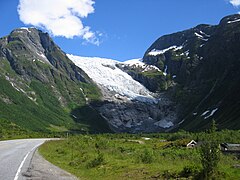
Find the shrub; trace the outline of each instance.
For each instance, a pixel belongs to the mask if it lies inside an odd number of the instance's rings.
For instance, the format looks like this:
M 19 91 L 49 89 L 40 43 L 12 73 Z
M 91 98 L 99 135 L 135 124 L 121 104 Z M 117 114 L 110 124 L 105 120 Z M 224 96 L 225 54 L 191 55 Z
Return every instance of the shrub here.
M 104 157 L 102 153 L 98 153 L 98 156 L 92 160 L 88 162 L 86 167 L 89 168 L 93 168 L 103 164 L 104 162 Z
M 194 166 L 185 166 L 183 170 L 178 174 L 182 177 L 183 177 L 187 178 L 191 176 L 194 177 L 196 177 L 199 173 L 200 171 L 198 167 Z
M 154 158 L 153 153 L 147 149 L 146 149 L 141 153 L 139 154 L 138 158 L 140 161 L 141 162 L 147 164 L 149 164 L 153 162 Z
M 97 137 L 96 140 L 97 142 L 95 144 L 95 148 L 98 149 L 107 149 L 108 147 L 108 142 L 105 138 L 99 137 Z

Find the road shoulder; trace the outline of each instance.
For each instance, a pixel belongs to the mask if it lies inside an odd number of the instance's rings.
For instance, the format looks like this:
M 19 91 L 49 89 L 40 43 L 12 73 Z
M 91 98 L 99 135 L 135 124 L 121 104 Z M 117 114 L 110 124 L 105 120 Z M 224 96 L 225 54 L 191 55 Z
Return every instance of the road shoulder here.
M 69 173 L 52 164 L 46 160 L 39 154 L 38 150 L 36 150 L 31 160 L 30 165 L 27 171 L 22 173 L 22 175 L 26 177 L 27 180 L 76 180 L 79 179 Z

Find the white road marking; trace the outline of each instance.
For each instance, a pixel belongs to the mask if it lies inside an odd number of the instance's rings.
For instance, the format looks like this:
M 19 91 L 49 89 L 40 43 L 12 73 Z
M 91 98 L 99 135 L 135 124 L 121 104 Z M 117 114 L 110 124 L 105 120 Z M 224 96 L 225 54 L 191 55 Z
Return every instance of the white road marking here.
M 19 176 L 19 174 L 21 171 L 23 165 L 29 154 L 36 148 L 42 144 L 41 142 L 40 144 L 39 144 L 35 146 L 26 154 L 19 167 L 15 176 L 14 180 L 18 180 Z

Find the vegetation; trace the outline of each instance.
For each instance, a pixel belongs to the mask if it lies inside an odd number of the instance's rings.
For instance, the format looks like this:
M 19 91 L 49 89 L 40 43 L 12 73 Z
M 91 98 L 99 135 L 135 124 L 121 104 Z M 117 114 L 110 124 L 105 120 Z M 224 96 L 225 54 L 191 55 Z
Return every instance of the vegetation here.
M 57 132 L 61 133 L 66 132 L 102 132 L 110 132 L 109 127 L 105 125 L 105 120 L 99 117 L 100 115 L 89 107 L 89 103 L 99 100 L 101 96 L 100 90 L 82 70 L 73 64 L 68 58 L 54 43 L 48 35 L 37 30 L 32 29 L 32 35 L 21 33 L 17 30 L 12 32 L 10 35 L 0 40 L 1 48 L 10 53 L 2 53 L 0 59 L 0 118 L 9 122 L 30 132 L 48 133 Z M 44 57 L 39 51 L 39 44 L 44 50 Z M 50 63 L 44 61 L 46 56 Z M 91 113 L 90 117 L 86 116 L 86 113 Z M 6 38 L 11 39 L 6 44 Z M 0 128 L 4 123 L 0 121 Z M 85 112 L 81 114 L 78 117 L 79 112 Z M 11 131 L 9 127 L 5 127 Z
M 19 126 L 14 123 L 7 120 L 1 119 L 0 120 L 0 140 L 18 139 L 28 138 L 53 137 L 58 137 L 61 135 L 58 133 L 50 133 L 34 132 L 23 128 Z
M 214 120 L 212 123 L 212 126 L 207 135 L 207 138 L 201 146 L 200 151 L 201 157 L 201 161 L 203 169 L 202 171 L 203 173 L 203 178 L 208 179 L 213 178 L 217 171 L 217 167 L 220 160 L 220 155 L 219 142 L 217 141 L 216 132 L 216 125 Z
M 102 119 L 90 108 L 86 106 L 85 98 L 80 88 L 81 86 L 90 101 L 97 100 L 101 96 L 97 88 L 93 85 L 81 83 L 77 86 L 66 81 L 65 83 L 69 89 L 63 89 L 63 83 L 59 81 L 58 88 L 61 94 L 60 94 L 52 89 L 51 85 L 45 84 L 36 80 L 31 81 L 27 86 L 21 87 L 17 87 L 23 89 L 20 91 L 16 89 L 4 78 L 0 74 L 0 119 L 5 119 L 22 128 L 31 131 L 43 132 L 48 133 L 53 132 L 74 131 L 84 129 L 85 132 L 95 132 L 99 130 L 106 121 Z M 86 112 L 86 113 L 77 119 L 72 116 L 76 112 Z M 104 125 L 105 128 L 100 132 L 110 132 L 108 126 Z M 64 96 L 63 105 L 59 101 L 58 96 Z M 84 116 L 88 111 L 91 115 L 90 117 Z M 14 78 L 14 81 L 21 82 L 19 79 Z M 99 119 L 98 123 L 94 120 L 97 118 Z M 0 126 L 3 126 L 1 122 L 0 121 Z M 89 123 L 92 122 L 93 121 L 96 123 Z M 76 117 L 78 113 L 75 114 Z M 107 131 L 103 130 L 107 129 Z
M 176 132 L 178 133 L 138 134 L 112 134 L 84 135 L 72 136 L 65 140 L 46 142 L 39 150 L 42 155 L 48 160 L 82 179 L 149 179 L 175 179 L 179 178 L 196 179 L 203 179 L 202 173 L 206 167 L 205 164 L 201 165 L 203 158 L 200 147 L 192 148 L 186 148 L 186 144 L 192 139 L 202 142 L 209 137 L 209 133 L 191 133 L 183 131 Z M 234 155 L 225 155 L 221 154 L 221 158 L 219 160 L 218 166 L 213 165 L 214 171 L 217 166 L 216 173 L 212 176 L 212 179 L 240 179 L 239 169 L 233 167 L 239 164 L 240 160 Z M 240 134 L 239 131 L 227 131 L 216 132 L 217 140 L 224 142 L 238 143 Z M 231 139 L 229 139 L 229 134 L 232 134 Z

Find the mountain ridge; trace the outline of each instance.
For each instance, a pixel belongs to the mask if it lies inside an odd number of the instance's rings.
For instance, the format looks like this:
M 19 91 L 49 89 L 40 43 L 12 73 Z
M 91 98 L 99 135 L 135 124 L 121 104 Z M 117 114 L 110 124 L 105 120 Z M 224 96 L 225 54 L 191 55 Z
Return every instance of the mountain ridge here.
M 143 58 L 122 62 L 104 58 L 96 58 L 82 57 L 66 54 L 55 44 L 48 34 L 34 28 L 20 28 L 12 31 L 9 35 L 0 39 L 0 120 L 14 123 L 21 127 L 35 131 L 112 132 L 132 132 L 130 133 L 173 131 L 180 129 L 191 131 L 204 130 L 210 125 L 210 120 L 214 118 L 218 124 L 220 129 L 238 129 L 240 113 L 239 108 L 240 102 L 238 92 L 240 81 L 240 75 L 238 69 L 240 65 L 240 15 L 235 14 L 223 18 L 218 25 L 210 25 L 202 24 L 187 30 L 163 36 L 156 40 L 146 51 Z
M 1 82 L 0 95 L 0 104 L 1 108 L 0 118 L 8 120 L 15 123 L 20 126 L 30 130 L 39 131 L 66 131 L 70 130 L 97 131 L 102 132 L 94 123 L 97 124 L 108 132 L 110 131 L 106 124 L 102 126 L 99 124 L 104 124 L 105 119 L 99 118 L 99 122 L 86 122 L 87 117 L 77 117 L 74 113 L 76 109 L 87 108 L 86 95 L 89 100 L 96 100 L 102 95 L 95 84 L 86 74 L 86 73 L 72 63 L 65 54 L 52 40 L 48 34 L 34 28 L 21 28 L 12 31 L 9 36 L 6 36 L 0 39 L 0 78 Z M 86 109 L 90 112 L 95 113 L 97 118 L 97 113 L 89 108 Z
M 167 67 L 167 73 L 171 76 L 175 76 L 174 80 L 177 84 L 173 90 L 169 89 L 178 104 L 180 113 L 178 113 L 180 129 L 181 128 L 188 130 L 204 129 L 211 123 L 205 119 L 215 118 L 220 128 L 239 128 L 238 118 L 239 114 L 238 111 L 239 97 L 236 92 L 239 83 L 238 72 L 236 69 L 239 65 L 239 24 L 240 15 L 236 14 L 237 15 L 231 15 L 223 18 L 218 25 L 200 25 L 190 29 L 161 37 L 152 44 L 144 54 L 143 61 L 148 64 L 154 64 L 162 70 Z M 154 48 L 154 50 L 156 55 L 150 55 Z M 184 37 L 182 39 L 178 37 Z M 176 47 L 182 47 L 177 49 Z

